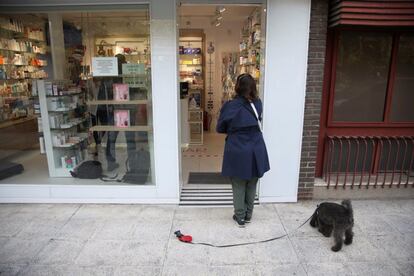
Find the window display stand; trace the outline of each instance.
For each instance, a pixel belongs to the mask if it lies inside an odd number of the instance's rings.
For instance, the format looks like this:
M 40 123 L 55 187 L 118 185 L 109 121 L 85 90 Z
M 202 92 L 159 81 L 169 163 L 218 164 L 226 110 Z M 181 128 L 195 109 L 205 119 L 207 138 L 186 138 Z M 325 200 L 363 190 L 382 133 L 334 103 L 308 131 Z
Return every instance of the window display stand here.
M 46 153 L 48 162 L 49 174 L 52 177 L 71 177 L 70 171 L 86 158 L 86 152 L 88 136 L 86 131 L 79 131 L 82 125 L 87 124 L 87 119 L 85 113 L 76 114 L 75 110 L 80 110 L 81 113 L 85 106 L 85 96 L 83 92 L 76 88 L 71 91 L 61 91 L 53 95 L 55 91 L 54 86 L 59 85 L 55 82 L 47 82 L 43 80 L 38 80 L 37 85 L 42 121 L 42 127 Z M 59 84 L 67 83 L 71 81 L 60 81 Z

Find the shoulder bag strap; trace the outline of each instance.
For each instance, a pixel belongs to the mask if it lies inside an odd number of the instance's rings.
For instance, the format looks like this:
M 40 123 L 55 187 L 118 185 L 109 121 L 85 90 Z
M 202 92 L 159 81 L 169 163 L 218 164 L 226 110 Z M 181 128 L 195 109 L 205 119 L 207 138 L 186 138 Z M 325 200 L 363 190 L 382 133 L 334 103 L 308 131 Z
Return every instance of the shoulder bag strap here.
M 257 111 L 253 102 L 250 103 L 250 104 L 254 112 L 254 114 L 258 123 L 259 128 L 262 133 L 262 125 L 259 119 L 259 116 Z

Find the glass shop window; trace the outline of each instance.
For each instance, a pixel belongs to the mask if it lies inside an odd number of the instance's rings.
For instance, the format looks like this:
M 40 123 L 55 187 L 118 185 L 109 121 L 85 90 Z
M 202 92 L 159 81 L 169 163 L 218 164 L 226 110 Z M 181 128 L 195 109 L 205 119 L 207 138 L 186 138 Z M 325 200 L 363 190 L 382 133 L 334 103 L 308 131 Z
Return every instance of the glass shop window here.
M 8 162 L 21 164 L 24 168 L 23 173 L 0 181 L 0 183 L 56 183 L 142 185 L 154 184 L 153 155 L 150 33 L 149 6 L 144 4 L 141 8 L 125 11 L 73 12 L 8 16 L 0 14 L 0 27 L 2 36 L 0 42 L 0 75 L 2 103 L 0 112 L 2 120 L 10 124 L 18 118 L 27 120 L 33 117 L 33 132 L 36 137 L 30 144 L 30 148 L 8 158 Z M 17 98 L 15 103 L 11 103 L 10 98 Z M 96 180 L 102 178 L 106 181 Z

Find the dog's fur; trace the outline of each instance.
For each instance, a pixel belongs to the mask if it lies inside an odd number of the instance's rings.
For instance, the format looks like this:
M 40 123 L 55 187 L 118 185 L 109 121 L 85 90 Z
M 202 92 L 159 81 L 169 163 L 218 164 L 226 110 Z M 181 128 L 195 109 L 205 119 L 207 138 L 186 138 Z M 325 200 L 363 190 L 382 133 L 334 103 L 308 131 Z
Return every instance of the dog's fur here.
M 354 223 L 353 214 L 353 209 L 350 200 L 343 200 L 341 205 L 336 203 L 326 202 L 320 204 L 315 211 L 311 219 L 310 224 L 313 227 L 318 227 L 319 232 L 320 232 L 326 237 L 330 237 L 332 232 L 335 240 L 335 245 L 331 249 L 335 252 L 340 251 L 344 242 L 347 245 L 352 244 L 354 232 L 352 231 Z M 342 240 L 345 235 L 345 241 Z

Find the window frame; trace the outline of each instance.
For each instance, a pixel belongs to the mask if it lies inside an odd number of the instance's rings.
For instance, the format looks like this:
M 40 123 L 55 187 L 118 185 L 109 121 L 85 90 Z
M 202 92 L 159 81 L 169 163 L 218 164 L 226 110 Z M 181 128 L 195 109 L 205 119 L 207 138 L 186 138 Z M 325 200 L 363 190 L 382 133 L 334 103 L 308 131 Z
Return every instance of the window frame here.
M 414 121 L 404 121 L 396 122 L 390 120 L 392 102 L 392 98 L 394 93 L 396 71 L 397 67 L 397 61 L 400 35 L 407 33 L 414 33 L 412 30 L 406 30 L 382 29 L 362 28 L 343 27 L 335 29 L 332 33 L 333 38 L 332 45 L 332 52 L 329 76 L 324 77 L 328 77 L 329 83 L 328 87 L 327 85 L 329 102 L 328 101 L 327 127 L 334 128 L 338 127 L 339 128 L 345 127 L 350 128 L 363 128 L 367 127 L 374 128 L 389 128 L 410 127 L 414 127 Z M 339 50 L 339 36 L 342 31 L 363 32 L 378 32 L 392 34 L 392 41 L 391 52 L 385 96 L 385 105 L 383 111 L 382 122 L 358 122 L 334 121 L 333 118 L 336 78 L 336 69 Z
M 319 131 L 316 160 L 315 177 L 322 177 L 324 155 L 325 151 L 324 144 L 327 136 L 374 136 L 378 137 L 383 136 L 414 136 L 414 122 L 389 122 L 391 103 L 390 89 L 393 88 L 394 79 L 390 81 L 390 75 L 395 77 L 397 50 L 395 46 L 395 38 L 398 34 L 398 38 L 403 33 L 414 33 L 413 30 L 406 28 L 386 28 L 341 26 L 336 28 L 328 28 L 327 35 L 326 49 L 322 91 Z M 339 33 L 344 30 L 355 31 L 390 32 L 394 34 L 391 56 L 392 60 L 390 66 L 393 71 L 389 70 L 389 76 L 387 81 L 386 102 L 386 106 L 384 110 L 383 118 L 387 118 L 388 121 L 378 122 L 335 122 L 332 120 L 333 116 L 333 104 L 336 73 L 336 68 L 339 40 Z

